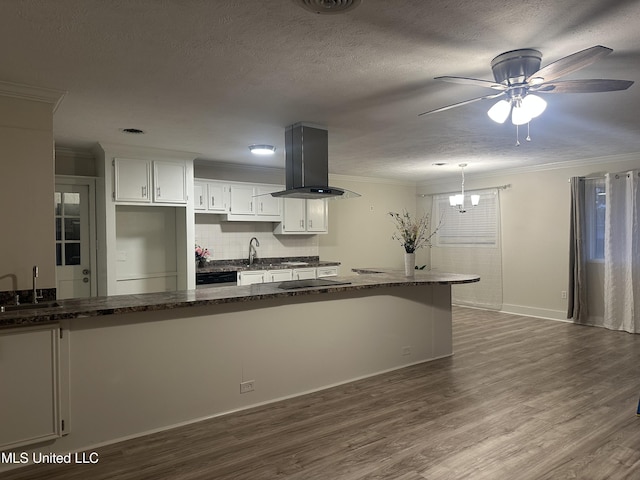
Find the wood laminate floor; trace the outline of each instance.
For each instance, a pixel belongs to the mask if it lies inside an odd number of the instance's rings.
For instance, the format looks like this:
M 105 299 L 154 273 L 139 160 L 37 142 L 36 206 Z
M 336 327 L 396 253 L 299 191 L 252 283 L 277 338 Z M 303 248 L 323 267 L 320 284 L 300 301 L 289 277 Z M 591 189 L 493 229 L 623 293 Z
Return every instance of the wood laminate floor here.
M 101 448 L 97 465 L 47 465 L 28 467 L 0 475 L 4 480 L 113 479 L 123 480 L 160 479 L 183 480 L 382 480 L 446 480 L 461 479 L 486 480 L 640 479 L 640 418 L 636 417 L 640 385 L 640 336 L 565 323 L 457 307 L 454 311 L 454 357 L 417 365 L 331 389 Z

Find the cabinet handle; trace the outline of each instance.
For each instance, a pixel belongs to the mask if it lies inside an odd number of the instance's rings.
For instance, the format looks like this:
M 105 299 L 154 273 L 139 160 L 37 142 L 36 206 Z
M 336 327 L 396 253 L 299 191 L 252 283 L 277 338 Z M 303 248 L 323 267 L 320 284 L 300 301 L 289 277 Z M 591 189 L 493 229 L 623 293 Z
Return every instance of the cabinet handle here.
M 263 212 L 263 204 L 261 201 L 260 206 L 260 211 Z
M 211 199 L 211 205 L 214 206 L 215 206 L 215 197 L 212 196 Z
M 160 187 L 157 187 L 157 197 L 160 197 L 161 195 L 161 191 Z
M 142 197 L 146 197 L 147 196 L 146 191 L 146 186 L 142 186 L 141 189 Z
M 300 227 L 303 228 L 304 228 L 304 221 L 302 218 L 300 221 Z
M 253 211 L 253 201 L 250 201 L 250 209 L 249 209 L 252 213 Z
M 311 229 L 313 225 L 312 224 L 312 220 L 309 220 L 309 226 Z

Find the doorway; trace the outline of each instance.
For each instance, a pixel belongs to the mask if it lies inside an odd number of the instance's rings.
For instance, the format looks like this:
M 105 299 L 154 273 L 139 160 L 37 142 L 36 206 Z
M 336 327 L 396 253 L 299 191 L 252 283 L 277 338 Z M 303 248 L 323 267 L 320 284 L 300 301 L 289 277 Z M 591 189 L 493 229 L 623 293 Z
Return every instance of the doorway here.
M 96 263 L 95 252 L 95 245 L 96 241 L 94 219 L 95 180 L 88 178 L 76 178 L 56 177 L 56 181 L 54 197 L 56 252 L 56 290 L 58 299 L 91 297 L 97 295 L 97 285 L 94 267 Z

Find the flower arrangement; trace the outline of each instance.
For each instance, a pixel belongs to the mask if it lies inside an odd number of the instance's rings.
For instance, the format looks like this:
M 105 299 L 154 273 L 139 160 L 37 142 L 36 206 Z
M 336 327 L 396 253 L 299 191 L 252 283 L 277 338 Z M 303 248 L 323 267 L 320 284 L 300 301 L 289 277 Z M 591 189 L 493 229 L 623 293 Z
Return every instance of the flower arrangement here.
M 442 224 L 442 219 L 433 232 L 430 232 L 430 219 L 428 213 L 414 221 L 407 211 L 403 210 L 402 214 L 394 212 L 388 212 L 393 219 L 396 225 L 397 231 L 393 235 L 391 239 L 398 240 L 405 250 L 406 253 L 414 253 L 416 249 L 423 247 L 428 247 L 432 246 L 431 239 L 437 232 Z
M 209 250 L 200 246 L 196 244 L 195 247 L 195 259 L 197 263 L 201 264 L 207 261 L 206 259 L 210 256 L 210 254 Z

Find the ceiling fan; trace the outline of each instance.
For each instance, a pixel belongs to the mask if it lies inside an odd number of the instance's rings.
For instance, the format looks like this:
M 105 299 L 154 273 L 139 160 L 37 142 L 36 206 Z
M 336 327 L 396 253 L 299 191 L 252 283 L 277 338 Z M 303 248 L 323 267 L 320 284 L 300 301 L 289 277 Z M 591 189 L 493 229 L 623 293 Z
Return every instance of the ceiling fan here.
M 598 45 L 562 58 L 541 68 L 542 53 L 537 50 L 531 49 L 521 49 L 509 51 L 497 56 L 490 62 L 495 81 L 453 76 L 441 76 L 434 79 L 449 82 L 490 88 L 499 92 L 474 98 L 422 113 L 418 116 L 436 113 L 482 100 L 504 97 L 491 107 L 487 113 L 491 119 L 499 123 L 504 123 L 511 114 L 512 123 L 517 127 L 528 123 L 543 112 L 547 102 L 535 94 L 578 93 L 590 93 L 615 91 L 628 89 L 634 82 L 625 80 L 601 79 L 584 79 L 556 81 L 560 77 L 567 75 L 587 66 L 599 59 L 611 53 L 612 49 Z M 519 145 L 518 139 L 515 145 Z

